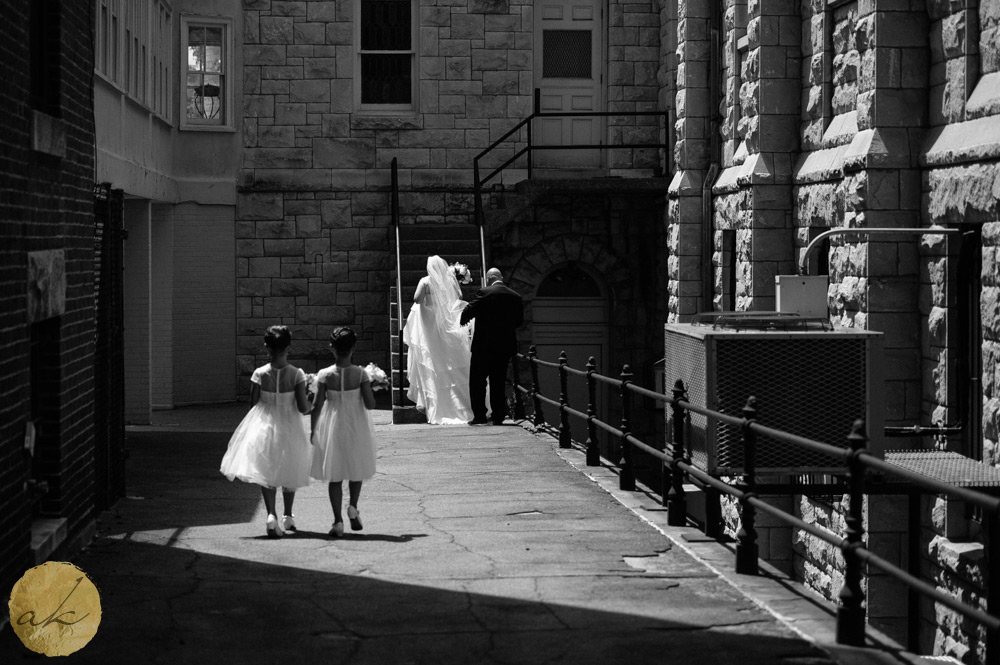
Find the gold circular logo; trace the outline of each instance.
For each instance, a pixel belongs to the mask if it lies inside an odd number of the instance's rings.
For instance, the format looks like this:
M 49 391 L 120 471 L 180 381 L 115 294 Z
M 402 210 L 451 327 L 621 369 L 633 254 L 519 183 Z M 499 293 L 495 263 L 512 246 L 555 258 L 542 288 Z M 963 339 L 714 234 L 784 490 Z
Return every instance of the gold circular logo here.
M 9 600 L 10 620 L 14 631 L 27 648 L 47 656 L 66 656 L 84 647 L 96 635 L 101 617 L 100 593 L 83 570 L 68 562 L 47 562 L 28 570 L 14 586 Z

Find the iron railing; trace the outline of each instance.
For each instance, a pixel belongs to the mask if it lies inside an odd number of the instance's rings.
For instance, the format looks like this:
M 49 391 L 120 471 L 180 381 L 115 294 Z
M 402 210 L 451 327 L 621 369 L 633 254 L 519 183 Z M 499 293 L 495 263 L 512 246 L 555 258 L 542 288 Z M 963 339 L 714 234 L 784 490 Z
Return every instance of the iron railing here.
M 125 438 L 124 276 L 124 242 L 128 236 L 124 224 L 124 191 L 111 187 L 109 182 L 94 185 L 94 261 L 93 270 L 94 322 L 94 470 L 96 490 L 96 507 L 105 511 L 126 493 L 126 460 L 128 456 Z
M 659 170 L 669 174 L 671 124 L 671 111 L 635 111 L 545 112 L 541 110 L 540 89 L 536 88 L 534 92 L 533 111 L 476 156 L 473 163 L 476 222 L 482 231 L 485 219 L 482 197 L 485 186 L 506 169 L 523 157 L 527 156 L 526 165 L 527 177 L 530 181 L 532 174 L 532 156 L 534 151 L 557 150 L 602 150 L 632 148 L 655 148 L 664 150 L 666 163 Z M 657 116 L 663 119 L 663 142 L 647 143 L 609 143 L 561 145 L 538 145 L 534 143 L 532 127 L 534 120 L 541 118 L 606 117 L 641 117 L 643 116 Z M 517 141 L 523 130 L 525 141 L 523 147 L 514 151 L 513 155 L 485 176 L 481 177 L 481 161 L 502 145 L 511 140 Z M 485 258 L 482 267 L 485 274 Z
M 524 397 L 529 397 L 533 404 L 532 423 L 544 425 L 543 404 L 559 409 L 559 447 L 571 447 L 569 416 L 587 421 L 586 462 L 590 467 L 602 464 L 596 431 L 602 430 L 614 436 L 620 444 L 621 459 L 613 461 L 619 472 L 619 489 L 629 491 L 636 490 L 633 449 L 642 451 L 663 463 L 661 498 L 670 526 L 686 526 L 687 510 L 684 486 L 689 478 L 739 501 L 740 527 L 736 535 L 736 572 L 746 574 L 758 574 L 756 516 L 757 510 L 840 549 L 845 561 L 844 582 L 838 596 L 836 636 L 838 643 L 864 647 L 866 618 L 862 585 L 862 563 L 873 566 L 920 594 L 984 626 L 987 630 L 986 663 L 1000 664 L 1000 620 L 997 616 L 1000 605 L 1000 567 L 989 551 L 1000 535 L 1000 498 L 952 485 L 887 462 L 868 452 L 863 420 L 854 421 L 843 448 L 770 428 L 759 423 L 756 399 L 750 395 L 740 417 L 711 410 L 689 403 L 683 382 L 678 378 L 669 396 L 635 385 L 629 365 L 624 366 L 618 379 L 598 374 L 595 359 L 591 356 L 584 370 L 570 368 L 564 351 L 555 362 L 539 359 L 533 345 L 526 356 L 517 353 L 513 363 L 515 418 L 524 419 Z M 925 493 L 946 495 L 965 501 L 983 511 L 987 534 L 988 587 L 986 611 L 967 604 L 898 567 L 869 550 L 864 542 L 863 495 L 870 492 L 865 472 L 871 471 L 905 481 Z M 844 460 L 849 503 L 843 537 L 807 522 L 759 498 L 755 471 L 756 441 L 760 435 Z M 733 485 L 692 465 L 685 451 L 685 422 L 690 412 L 742 429 L 744 449 L 743 476 Z M 634 395 L 663 403 L 673 410 L 672 447 L 668 452 L 649 445 L 630 433 L 631 402 Z M 596 387 L 599 382 L 619 389 L 621 421 L 618 427 L 602 420 L 596 415 Z M 589 399 L 586 413 L 569 406 L 567 384 L 568 376 L 583 377 L 587 383 Z M 560 394 L 558 400 L 540 394 L 538 368 L 556 369 L 560 378 Z M 521 386 L 519 360 L 526 360 L 530 366 L 531 386 Z

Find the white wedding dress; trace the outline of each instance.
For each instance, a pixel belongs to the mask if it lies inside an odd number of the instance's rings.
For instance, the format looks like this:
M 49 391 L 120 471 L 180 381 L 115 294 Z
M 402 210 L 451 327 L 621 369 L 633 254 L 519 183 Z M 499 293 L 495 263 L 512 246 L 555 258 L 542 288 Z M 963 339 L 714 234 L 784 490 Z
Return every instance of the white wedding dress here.
M 460 288 L 452 270 L 440 256 L 428 257 L 427 268 L 428 275 L 420 280 L 403 332 L 403 339 L 408 347 L 407 369 L 409 384 L 407 395 L 426 416 L 430 424 L 465 424 L 472 418 L 469 388 L 469 373 L 471 358 L 471 326 L 461 326 L 459 320 L 461 312 L 467 303 L 461 300 Z

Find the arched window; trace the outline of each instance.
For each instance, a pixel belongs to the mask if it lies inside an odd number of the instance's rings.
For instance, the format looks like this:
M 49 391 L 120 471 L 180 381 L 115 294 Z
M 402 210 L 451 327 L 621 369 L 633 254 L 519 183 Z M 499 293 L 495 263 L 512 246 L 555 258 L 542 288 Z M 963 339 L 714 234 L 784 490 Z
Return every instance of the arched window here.
M 574 263 L 569 263 L 548 274 L 542 282 L 536 293 L 536 297 L 571 298 L 598 298 L 602 296 L 601 290 L 596 280 L 588 273 Z

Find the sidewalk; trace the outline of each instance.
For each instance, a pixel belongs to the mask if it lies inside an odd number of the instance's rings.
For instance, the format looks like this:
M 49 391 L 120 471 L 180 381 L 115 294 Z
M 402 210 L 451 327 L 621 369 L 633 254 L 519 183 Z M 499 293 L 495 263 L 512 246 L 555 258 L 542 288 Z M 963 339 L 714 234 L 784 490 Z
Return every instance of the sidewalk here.
M 729 547 L 700 539 L 695 529 L 665 527 L 666 515 L 650 496 L 615 491 L 617 478 L 608 468 L 586 468 L 581 452 L 559 450 L 555 439 L 519 427 L 392 425 L 389 411 L 375 411 L 380 442 L 378 475 L 363 487 L 360 506 L 365 528 L 334 541 L 326 536 L 332 519 L 325 485 L 317 483 L 299 492 L 294 505 L 300 532 L 277 541 L 265 538 L 261 494 L 255 486 L 225 480 L 217 470 L 231 430 L 247 410 L 245 404 L 158 412 L 152 427 L 129 428 L 128 495 L 100 519 L 98 537 L 74 562 L 87 572 L 101 592 L 103 615 L 99 632 L 88 646 L 68 658 L 70 663 L 312 662 L 392 664 L 565 663 L 591 664 L 646 663 L 865 665 L 900 663 L 884 651 L 833 646 L 834 619 L 820 603 L 797 595 L 794 586 L 781 578 L 735 576 Z M 0 663 L 36 661 L 9 629 L 0 634 Z

